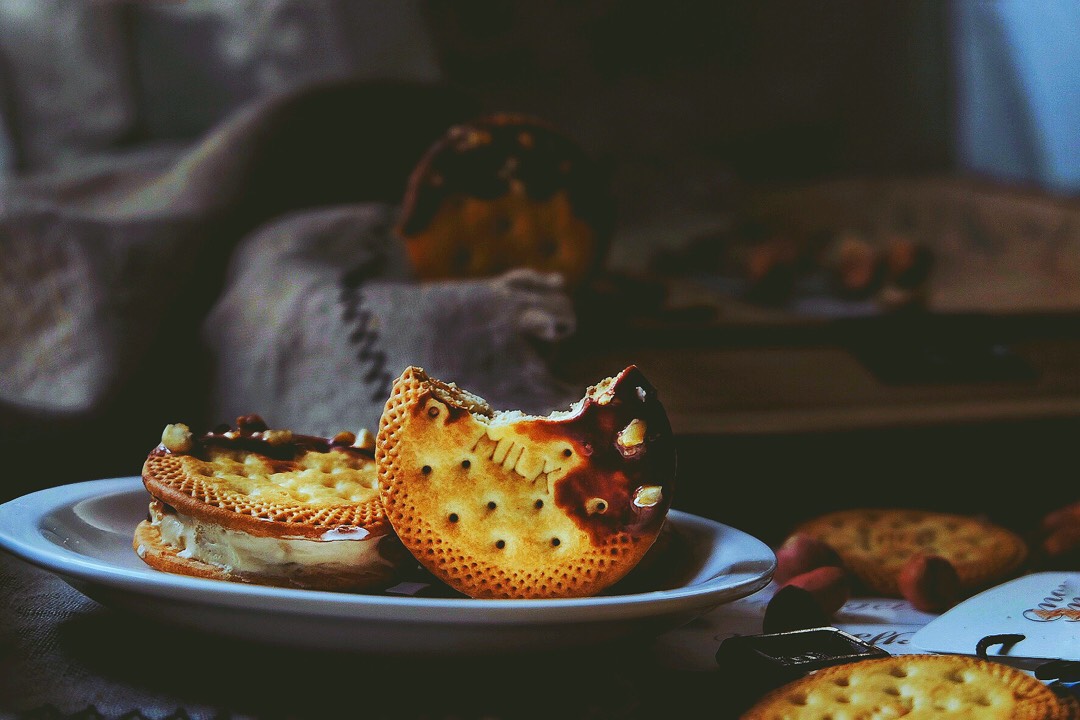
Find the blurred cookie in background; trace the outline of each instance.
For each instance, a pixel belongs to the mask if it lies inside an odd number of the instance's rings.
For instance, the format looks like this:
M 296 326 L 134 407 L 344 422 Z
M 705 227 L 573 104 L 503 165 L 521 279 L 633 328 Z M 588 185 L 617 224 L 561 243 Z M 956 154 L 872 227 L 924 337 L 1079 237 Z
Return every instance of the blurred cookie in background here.
M 494 113 L 451 127 L 425 154 L 409 178 L 397 227 L 419 280 L 493 276 L 520 267 L 562 274 L 569 288 L 579 287 L 601 267 L 607 252 L 613 225 L 613 206 L 606 182 L 596 164 L 574 140 L 543 119 L 512 113 Z

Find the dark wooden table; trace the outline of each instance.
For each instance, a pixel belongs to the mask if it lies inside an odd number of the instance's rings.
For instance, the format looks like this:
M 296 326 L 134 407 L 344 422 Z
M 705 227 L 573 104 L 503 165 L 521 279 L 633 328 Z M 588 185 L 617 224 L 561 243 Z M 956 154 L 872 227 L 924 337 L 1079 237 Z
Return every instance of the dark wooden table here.
M 360 654 L 317 652 L 238 641 L 179 629 L 101 606 L 55 577 L 0 550 L 0 717 L 92 720 L 154 718 L 368 718 L 465 719 L 556 718 L 725 718 L 736 714 L 731 701 L 737 680 L 711 669 L 687 670 L 669 648 L 662 653 L 647 639 L 562 652 L 444 659 L 370 657 Z

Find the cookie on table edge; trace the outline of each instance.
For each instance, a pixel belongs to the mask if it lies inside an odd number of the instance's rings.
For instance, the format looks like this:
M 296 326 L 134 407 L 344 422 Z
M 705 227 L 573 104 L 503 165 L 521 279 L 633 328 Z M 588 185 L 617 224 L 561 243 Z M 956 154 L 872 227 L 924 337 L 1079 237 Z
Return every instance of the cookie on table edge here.
M 948 560 L 958 574 L 961 594 L 968 595 L 1009 578 L 1020 569 L 1028 556 L 1028 545 L 1020 535 L 1002 526 L 967 515 L 903 508 L 855 508 L 832 512 L 809 519 L 796 526 L 791 534 L 803 534 L 826 543 L 840 555 L 845 566 L 867 591 L 887 597 L 902 597 L 899 582 L 900 571 L 909 560 L 918 555 L 936 555 Z
M 740 716 L 740 720 L 817 720 L 830 717 L 922 718 L 961 717 L 977 720 L 1076 720 L 1078 707 L 1075 699 L 1061 695 L 1039 680 L 1021 670 L 993 661 L 970 656 L 915 654 L 871 659 L 824 668 L 768 692 Z

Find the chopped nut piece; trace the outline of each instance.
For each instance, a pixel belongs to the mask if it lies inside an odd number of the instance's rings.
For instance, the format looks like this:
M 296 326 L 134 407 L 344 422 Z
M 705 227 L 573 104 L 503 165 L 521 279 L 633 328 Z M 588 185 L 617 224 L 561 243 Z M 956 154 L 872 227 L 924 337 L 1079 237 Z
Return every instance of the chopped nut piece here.
M 336 434 L 332 439 L 331 444 L 349 446 L 354 444 L 356 440 L 356 436 L 354 433 L 347 431 L 343 431 Z
M 366 428 L 361 428 L 352 446 L 362 449 L 369 450 L 374 450 L 375 446 L 375 436 Z
M 616 436 L 616 446 L 621 455 L 627 459 L 641 458 L 646 449 L 645 441 L 647 428 L 646 423 L 642 420 L 635 418 Z
M 641 507 L 652 507 L 658 504 L 663 498 L 662 488 L 658 486 L 645 485 L 636 489 L 633 501 L 634 505 Z
M 639 445 L 644 442 L 646 430 L 646 423 L 639 419 L 635 418 L 619 433 L 617 441 L 621 447 L 634 447 Z
M 266 442 L 273 446 L 279 446 L 291 442 L 293 438 L 293 434 L 291 430 L 267 430 L 263 432 L 263 437 Z
M 188 426 L 180 423 L 166 425 L 162 435 L 161 442 L 170 452 L 177 453 L 185 453 L 190 451 L 193 446 L 193 436 Z

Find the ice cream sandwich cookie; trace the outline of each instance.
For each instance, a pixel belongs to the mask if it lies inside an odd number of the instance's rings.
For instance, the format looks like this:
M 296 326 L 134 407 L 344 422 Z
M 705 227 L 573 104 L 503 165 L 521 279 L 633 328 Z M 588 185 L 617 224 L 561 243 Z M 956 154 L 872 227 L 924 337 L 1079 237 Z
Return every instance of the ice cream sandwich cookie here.
M 368 591 L 394 583 L 402 551 L 379 500 L 371 434 L 342 433 L 332 439 L 295 434 L 288 430 L 271 429 L 256 415 L 239 418 L 234 428 L 224 427 L 196 437 L 183 423 L 167 426 L 160 444 L 149 453 L 142 468 L 143 483 L 150 494 L 149 516 L 136 527 L 132 547 L 147 564 L 159 570 L 185 575 L 276 586 L 337 591 Z

